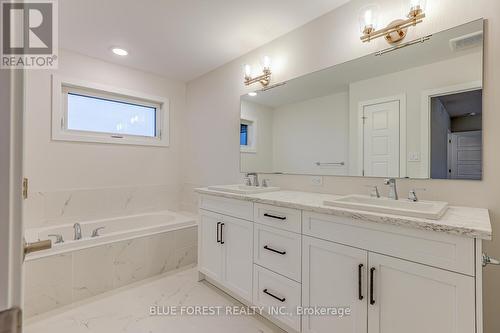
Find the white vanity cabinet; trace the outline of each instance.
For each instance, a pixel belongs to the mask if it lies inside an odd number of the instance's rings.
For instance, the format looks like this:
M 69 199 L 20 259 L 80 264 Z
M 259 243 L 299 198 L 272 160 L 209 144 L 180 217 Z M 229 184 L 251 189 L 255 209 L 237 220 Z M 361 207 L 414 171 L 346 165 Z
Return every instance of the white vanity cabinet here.
M 199 271 L 237 295 L 249 302 L 252 301 L 253 247 L 253 222 L 224 215 L 204 210 L 200 210 L 199 259 Z
M 342 332 L 349 333 L 482 333 L 481 292 L 481 240 L 451 233 L 372 222 L 355 214 L 350 217 L 318 213 L 310 211 L 202 194 L 200 202 L 199 255 L 199 271 L 226 291 L 252 305 L 285 310 L 285 313 L 268 313 L 267 317 L 289 332 L 320 333 Z M 306 312 L 316 309 L 332 312 L 334 308 L 350 309 L 350 314 L 343 317 Z M 303 312 L 297 316 L 297 307 Z
M 350 307 L 352 314 L 348 317 L 341 318 L 329 316 L 303 316 L 302 332 L 311 333 L 334 332 L 359 333 L 419 333 L 423 332 L 450 333 L 467 333 L 476 332 L 475 277 L 458 272 L 463 270 L 468 271 L 469 256 L 474 262 L 474 240 L 451 235 L 415 230 L 406 230 L 399 227 L 370 224 L 334 216 L 303 212 L 303 232 L 312 236 L 303 236 L 303 266 L 303 307 L 319 307 L 323 306 Z M 453 272 L 428 264 L 444 263 L 458 271 Z M 461 247 L 469 249 L 468 258 L 455 258 L 456 254 L 466 252 Z M 444 260 L 449 253 L 450 260 Z M 379 250 L 386 254 L 375 253 Z M 461 240 L 469 240 L 472 244 Z M 428 263 L 423 264 L 412 260 Z

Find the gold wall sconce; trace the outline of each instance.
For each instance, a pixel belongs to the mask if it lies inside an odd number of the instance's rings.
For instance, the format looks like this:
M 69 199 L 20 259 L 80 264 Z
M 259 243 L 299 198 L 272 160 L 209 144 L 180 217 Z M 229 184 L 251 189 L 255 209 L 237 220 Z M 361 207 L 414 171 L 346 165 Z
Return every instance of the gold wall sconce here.
M 259 82 L 261 83 L 263 87 L 267 87 L 270 83 L 271 79 L 271 61 L 269 57 L 265 56 L 262 61 L 262 74 L 255 77 L 252 76 L 252 67 L 247 64 L 244 65 L 244 69 L 245 73 L 244 82 L 246 86 Z
M 392 44 L 400 42 L 406 37 L 408 28 L 416 25 L 422 22 L 425 17 L 425 12 L 424 14 L 426 0 L 410 0 L 409 9 L 406 19 L 397 19 L 388 24 L 385 28 L 377 29 L 377 23 L 379 8 L 377 5 L 370 5 L 366 6 L 361 9 L 359 18 L 362 35 L 360 39 L 364 42 L 369 42 L 374 39 L 382 37 L 389 43 Z

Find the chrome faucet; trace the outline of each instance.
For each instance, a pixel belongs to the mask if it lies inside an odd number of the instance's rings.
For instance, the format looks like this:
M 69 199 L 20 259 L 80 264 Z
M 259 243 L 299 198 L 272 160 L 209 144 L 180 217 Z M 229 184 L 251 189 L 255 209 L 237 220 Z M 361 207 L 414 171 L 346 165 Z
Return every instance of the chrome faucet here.
M 73 226 L 74 230 L 74 240 L 80 240 L 82 237 L 81 229 L 81 225 L 79 223 L 75 223 Z
M 246 176 L 250 181 L 250 186 L 259 186 L 258 174 L 253 172 L 251 173 L 247 173 Z
M 390 187 L 389 189 L 389 193 L 388 195 L 389 199 L 398 200 L 398 196 L 396 184 L 396 179 L 394 178 L 384 179 L 384 185 L 388 185 Z

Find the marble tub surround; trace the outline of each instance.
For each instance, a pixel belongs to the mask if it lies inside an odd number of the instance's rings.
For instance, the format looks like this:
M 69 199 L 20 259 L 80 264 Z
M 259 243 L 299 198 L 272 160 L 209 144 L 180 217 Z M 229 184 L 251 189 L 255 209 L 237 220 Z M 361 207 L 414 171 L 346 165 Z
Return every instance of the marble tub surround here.
M 25 264 L 25 316 L 29 317 L 43 313 L 141 280 L 196 263 L 197 257 L 197 226 L 177 230 L 89 248 L 32 260 L 28 260 Z
M 324 205 L 324 201 L 330 201 L 342 197 L 338 195 L 318 193 L 294 191 L 280 191 L 264 193 L 243 195 L 211 190 L 207 188 L 197 188 L 196 191 L 200 194 L 204 194 L 249 201 L 253 202 L 303 210 L 349 218 L 356 220 L 362 220 L 370 222 L 388 224 L 432 231 L 441 232 L 468 237 L 490 240 L 492 236 L 492 231 L 488 209 L 450 206 L 444 216 L 438 220 L 434 220 L 396 215 L 376 213 L 329 206 Z
M 284 332 L 266 320 L 258 316 L 150 316 L 149 308 L 155 305 L 167 307 L 172 306 L 201 306 L 205 305 L 222 306 L 243 306 L 238 302 L 207 283 L 197 281 L 198 275 L 195 268 L 188 268 L 163 275 L 156 278 L 135 284 L 129 287 L 90 298 L 73 306 L 63 308 L 52 312 L 48 315 L 33 317 L 27 320 L 23 331 L 29 333 L 78 333 L 82 332 L 91 333 L 157 333 L 172 332 L 195 333 L 203 332 L 226 333 L 272 333 Z
M 81 189 L 54 191 L 38 191 L 30 192 L 25 203 L 25 228 L 35 228 L 74 222 L 78 220 L 88 220 L 165 210 L 177 210 L 179 205 L 178 200 L 178 187 L 167 185 L 154 185 L 150 186 L 118 187 Z

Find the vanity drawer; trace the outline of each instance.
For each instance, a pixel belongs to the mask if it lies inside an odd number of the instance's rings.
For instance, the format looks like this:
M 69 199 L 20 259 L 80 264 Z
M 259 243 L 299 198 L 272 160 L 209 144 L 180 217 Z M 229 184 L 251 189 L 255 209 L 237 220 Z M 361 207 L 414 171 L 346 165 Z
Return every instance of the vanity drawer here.
M 299 210 L 263 204 L 259 204 L 255 203 L 254 210 L 255 222 L 263 224 L 277 228 L 290 231 L 297 233 L 301 233 L 301 211 Z
M 303 234 L 383 254 L 469 275 L 474 277 L 474 239 L 431 231 L 419 230 L 402 226 L 397 226 L 377 223 L 348 218 L 309 212 L 303 212 Z
M 255 223 L 254 226 L 254 262 L 273 271 L 286 276 L 296 281 L 301 281 L 301 235 Z
M 253 222 L 253 203 L 248 201 L 226 198 L 201 194 L 199 204 L 200 208 L 206 210 L 234 217 L 248 220 Z
M 301 305 L 301 284 L 254 264 L 254 280 L 253 299 L 256 306 L 262 307 L 266 310 L 272 307 L 277 310 L 280 309 L 280 314 L 272 313 L 268 314 L 296 331 L 300 330 L 301 317 L 297 315 L 297 307 Z

